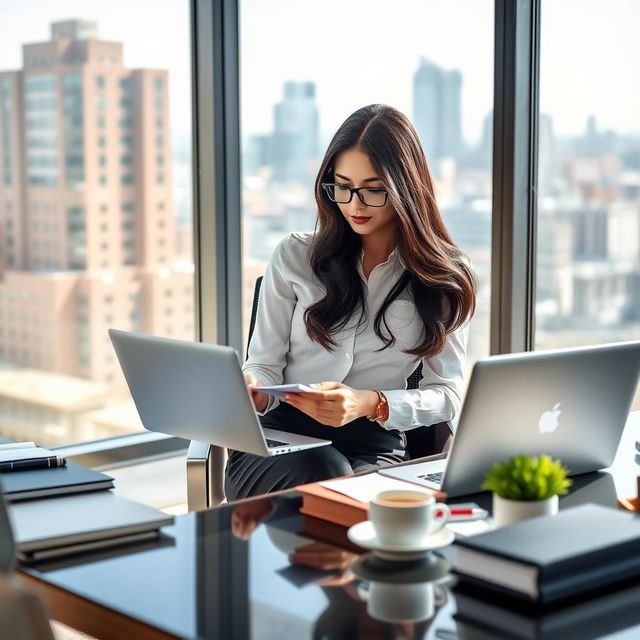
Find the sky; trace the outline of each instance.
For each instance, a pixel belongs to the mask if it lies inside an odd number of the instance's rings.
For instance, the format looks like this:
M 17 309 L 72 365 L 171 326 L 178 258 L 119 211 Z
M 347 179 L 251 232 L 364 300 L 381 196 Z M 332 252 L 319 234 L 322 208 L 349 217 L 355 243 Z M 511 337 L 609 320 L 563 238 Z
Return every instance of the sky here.
M 322 3 L 309 0 L 239 0 L 241 17 L 241 70 L 242 120 L 244 135 L 272 130 L 273 104 L 280 100 L 284 80 L 311 80 L 316 82 L 322 136 L 325 140 L 352 111 L 369 102 L 387 102 L 412 116 L 412 78 L 422 55 L 447 69 L 459 69 L 463 74 L 463 133 L 467 142 L 476 142 L 493 101 L 493 0 L 326 0 Z M 566 135 L 583 132 L 588 115 L 595 114 L 599 127 L 640 134 L 640 39 L 636 34 L 640 18 L 640 0 L 544 0 L 542 7 L 541 110 L 552 115 L 555 132 Z M 190 126 L 189 2 L 185 0 L 55 0 L 0 0 L 0 70 L 20 68 L 22 43 L 48 40 L 50 22 L 72 18 L 98 20 L 101 38 L 124 42 L 125 64 L 130 67 L 164 68 L 170 70 L 172 127 L 176 136 L 189 136 Z
M 640 40 L 638 28 L 640 24 L 640 1 L 634 0 L 543 0 L 541 18 L 541 110 L 553 115 L 554 129 L 562 134 L 575 134 L 584 131 L 587 118 L 591 113 L 596 116 L 599 128 L 615 130 L 624 133 L 640 134 Z
M 398 108 L 411 117 L 413 76 L 422 55 L 447 69 L 460 69 L 464 73 L 463 98 L 463 125 L 467 137 L 479 137 L 482 121 L 491 108 L 493 97 L 493 0 L 450 0 L 446 2 L 429 0 L 363 0 L 312 2 L 294 2 L 290 0 L 241 0 L 242 93 L 250 98 L 244 102 L 243 120 L 261 131 L 269 131 L 272 119 L 272 104 L 280 99 L 284 79 L 316 79 L 322 131 L 325 135 L 332 133 L 349 114 L 366 103 L 383 102 Z

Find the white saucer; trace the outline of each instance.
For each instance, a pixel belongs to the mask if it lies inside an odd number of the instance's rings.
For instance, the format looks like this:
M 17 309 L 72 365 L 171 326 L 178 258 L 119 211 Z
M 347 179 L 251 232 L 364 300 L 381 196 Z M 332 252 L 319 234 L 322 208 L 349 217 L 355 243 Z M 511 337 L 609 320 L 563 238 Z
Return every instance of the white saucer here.
M 422 558 L 433 550 L 444 547 L 452 543 L 455 537 L 455 533 L 445 526 L 435 533 L 429 535 L 422 540 L 407 546 L 391 545 L 380 542 L 370 521 L 366 520 L 352 526 L 347 532 L 349 540 L 359 546 L 370 550 L 380 558 L 405 561 Z

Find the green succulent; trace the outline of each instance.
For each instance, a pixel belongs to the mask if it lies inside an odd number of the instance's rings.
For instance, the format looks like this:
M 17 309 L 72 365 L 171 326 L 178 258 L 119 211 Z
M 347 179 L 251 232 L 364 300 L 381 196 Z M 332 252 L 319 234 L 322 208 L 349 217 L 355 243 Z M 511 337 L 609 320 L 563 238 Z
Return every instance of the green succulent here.
M 573 481 L 567 477 L 568 470 L 557 460 L 553 460 L 549 455 L 533 456 L 519 455 L 511 458 L 505 463 L 493 463 L 490 468 L 485 474 L 482 489 L 491 491 L 506 499 L 522 501 L 531 501 L 544 500 L 556 495 L 566 494 Z

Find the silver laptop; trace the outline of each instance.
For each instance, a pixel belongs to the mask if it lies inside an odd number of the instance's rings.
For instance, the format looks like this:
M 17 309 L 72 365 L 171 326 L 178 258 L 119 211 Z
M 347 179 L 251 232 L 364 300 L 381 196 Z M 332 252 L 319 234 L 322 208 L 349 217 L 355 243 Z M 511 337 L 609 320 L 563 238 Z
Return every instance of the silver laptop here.
M 451 497 L 480 491 L 484 473 L 493 461 L 503 461 L 517 454 L 535 455 L 546 454 L 560 459 L 573 475 L 609 467 L 614 458 L 638 383 L 640 368 L 640 341 L 597 346 L 522 353 L 489 357 L 475 364 L 462 408 L 455 437 L 447 459 L 385 468 L 380 473 L 444 491 Z
M 236 352 L 230 347 L 178 340 L 110 329 L 109 334 L 140 417 L 146 429 L 238 450 L 262 456 L 272 456 L 332 444 L 328 441 L 261 427 L 255 408 L 246 387 Z

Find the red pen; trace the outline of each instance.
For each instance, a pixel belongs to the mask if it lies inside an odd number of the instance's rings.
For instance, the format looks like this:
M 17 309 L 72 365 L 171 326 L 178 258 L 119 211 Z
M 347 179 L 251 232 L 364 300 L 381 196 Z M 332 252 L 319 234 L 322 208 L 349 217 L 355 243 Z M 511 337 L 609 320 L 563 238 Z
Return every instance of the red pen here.
M 479 508 L 463 507 L 458 508 L 454 507 L 451 507 L 450 512 L 450 520 L 465 520 L 484 519 L 489 513 L 484 509 Z M 440 509 L 433 514 L 437 517 L 441 517 L 443 513 Z

